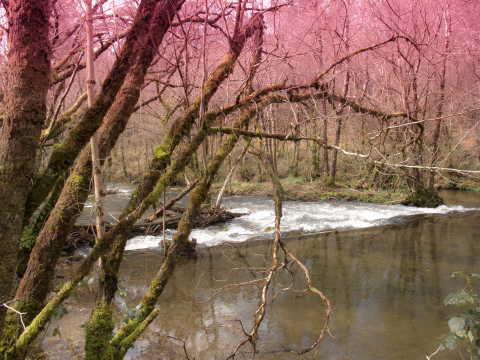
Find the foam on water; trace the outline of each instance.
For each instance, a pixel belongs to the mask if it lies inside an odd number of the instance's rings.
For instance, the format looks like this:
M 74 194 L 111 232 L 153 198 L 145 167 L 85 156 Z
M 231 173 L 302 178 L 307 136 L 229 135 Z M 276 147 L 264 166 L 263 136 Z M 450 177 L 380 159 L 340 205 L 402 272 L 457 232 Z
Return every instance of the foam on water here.
M 145 236 L 138 236 L 129 240 L 128 241 L 125 250 L 134 250 L 152 248 L 160 248 L 162 247 L 160 243 L 163 239 L 163 236 L 157 236 L 147 235 Z M 165 236 L 167 240 L 171 240 L 175 232 L 174 230 L 167 229 L 166 232 L 166 236 Z
M 283 215 L 281 223 L 281 231 L 285 234 L 294 230 L 300 230 L 304 232 L 318 232 L 335 229 L 363 228 L 373 226 L 402 222 L 409 216 L 421 214 L 445 214 L 451 212 L 460 212 L 477 209 L 460 206 L 450 206 L 442 205 L 436 208 L 419 208 L 400 205 L 381 205 L 353 202 L 334 201 L 330 202 L 315 202 L 285 201 L 283 205 Z M 273 231 L 264 232 L 266 226 L 274 226 L 274 199 L 263 197 L 238 196 L 225 199 L 224 204 L 233 212 L 248 214 L 221 224 L 202 229 L 196 229 L 192 231 L 191 237 L 196 238 L 198 244 L 209 246 L 217 245 L 226 242 L 241 242 L 253 237 L 273 237 Z M 128 241 L 126 250 L 142 249 L 150 247 L 157 247 L 162 237 L 148 236 L 134 238 Z M 167 232 L 167 238 L 171 239 L 173 231 Z
M 132 186 L 128 186 L 123 184 L 115 183 L 109 183 L 107 187 L 107 190 L 113 190 L 117 192 L 117 194 L 122 195 L 131 195 L 133 188 Z

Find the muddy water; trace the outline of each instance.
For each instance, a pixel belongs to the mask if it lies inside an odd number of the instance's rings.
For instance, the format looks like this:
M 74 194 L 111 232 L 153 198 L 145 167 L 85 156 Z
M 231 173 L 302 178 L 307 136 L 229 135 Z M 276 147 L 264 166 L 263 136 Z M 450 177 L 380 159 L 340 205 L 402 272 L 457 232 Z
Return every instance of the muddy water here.
M 449 277 L 453 271 L 479 272 L 480 211 L 457 212 L 405 216 L 391 224 L 359 229 L 332 231 L 321 234 L 287 239 L 288 246 L 310 270 L 314 284 L 330 298 L 333 310 L 330 323 L 330 332 L 321 343 L 317 359 L 423 359 L 435 351 L 439 343 L 437 337 L 449 331 L 444 317 L 457 310 L 444 307 L 443 299 L 448 293 L 463 287 L 462 280 Z M 199 248 L 196 259 L 182 259 L 158 304 L 161 313 L 126 357 L 142 359 L 184 358 L 180 342 L 166 336 L 184 339 L 189 357 L 200 359 L 225 359 L 242 339 L 241 334 L 223 324 L 239 326 L 239 319 L 248 332 L 259 298 L 252 287 L 242 287 L 223 292 L 205 303 L 214 290 L 229 284 L 246 282 L 262 276 L 262 272 L 251 268 L 263 268 L 272 244 L 267 240 L 234 242 L 219 246 Z M 280 359 L 313 358 L 313 353 L 299 357 L 285 350 L 302 350 L 317 339 L 323 320 L 323 308 L 317 299 L 310 295 L 295 299 L 299 291 L 281 292 L 268 308 L 268 314 L 260 329 L 259 359 Z M 81 357 L 83 327 L 94 296 L 81 291 L 81 296 L 67 307 L 72 310 L 70 315 L 52 325 L 44 341 L 44 350 L 53 358 L 70 358 Z M 120 275 L 126 282 L 121 284 L 131 295 L 126 299 L 128 307 L 134 307 L 144 294 L 163 256 L 161 250 L 127 252 Z M 459 204 L 465 207 L 479 207 L 480 199 L 475 194 L 447 193 L 446 204 Z M 278 274 L 268 294 L 270 298 L 281 288 L 289 285 L 291 280 L 286 272 Z M 298 268 L 294 267 L 295 274 L 294 291 L 305 287 Z M 448 350 L 436 355 L 434 359 L 460 358 L 459 354 Z M 247 346 L 241 349 L 240 359 L 251 357 L 251 347 Z M 50 337 L 54 326 L 60 326 L 62 339 Z

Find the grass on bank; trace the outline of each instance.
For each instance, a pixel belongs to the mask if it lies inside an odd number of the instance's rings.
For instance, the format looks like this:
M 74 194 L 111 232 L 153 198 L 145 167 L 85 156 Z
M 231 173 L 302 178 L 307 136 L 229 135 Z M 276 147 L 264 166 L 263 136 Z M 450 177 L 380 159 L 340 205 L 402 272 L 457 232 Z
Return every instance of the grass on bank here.
M 285 191 L 285 199 L 292 200 L 315 201 L 340 200 L 349 201 L 362 201 L 385 204 L 399 204 L 405 199 L 406 193 L 398 189 L 362 189 L 360 190 L 352 188 L 347 185 L 337 181 L 335 186 L 331 187 L 327 187 L 324 180 L 311 181 L 307 181 L 300 178 L 285 178 L 280 181 Z M 229 195 L 251 195 L 272 196 L 272 187 L 270 182 L 237 182 L 228 186 L 226 193 Z M 217 195 L 224 183 L 218 183 L 213 185 L 213 191 Z

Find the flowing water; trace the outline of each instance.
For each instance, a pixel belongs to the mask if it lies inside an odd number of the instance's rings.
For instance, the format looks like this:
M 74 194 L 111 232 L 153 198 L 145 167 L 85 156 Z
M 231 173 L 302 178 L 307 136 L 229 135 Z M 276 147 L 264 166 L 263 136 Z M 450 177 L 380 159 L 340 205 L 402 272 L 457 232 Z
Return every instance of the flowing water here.
M 333 305 L 329 329 L 318 350 L 317 359 L 423 359 L 435 351 L 439 343 L 438 336 L 448 332 L 444 317 L 459 310 L 443 306 L 443 297 L 465 285 L 461 278 L 450 278 L 453 271 L 480 272 L 479 250 L 480 196 L 473 193 L 441 192 L 448 205 L 432 209 L 339 202 L 285 202 L 282 230 L 289 248 L 309 269 L 314 285 L 327 295 Z M 225 224 L 195 231 L 192 235 L 201 244 L 194 259 L 181 259 L 158 304 L 160 312 L 145 334 L 127 354 L 127 358 L 150 359 L 184 358 L 181 342 L 167 336 L 184 340 L 189 357 L 199 359 L 225 359 L 243 338 L 240 333 L 225 325 L 240 326 L 240 320 L 246 331 L 250 330 L 254 313 L 258 305 L 258 294 L 252 286 L 234 288 L 220 293 L 208 302 L 214 290 L 229 284 L 241 283 L 261 278 L 271 251 L 270 233 L 262 231 L 273 218 L 273 200 L 261 197 L 232 197 L 225 200 L 226 207 L 250 214 Z M 298 357 L 288 350 L 301 350 L 316 341 L 324 319 L 324 309 L 317 297 L 310 295 L 298 296 L 306 286 L 298 267 L 293 266 L 295 273 L 293 291 L 280 292 L 273 303 L 269 303 L 266 318 L 261 326 L 258 347 L 260 359 L 283 359 L 312 358 L 315 351 Z M 126 252 L 120 276 L 126 281 L 120 285 L 131 294 L 126 298 L 127 306 L 134 307 L 145 293 L 161 262 L 163 255 L 158 246 L 159 238 L 145 237 L 129 240 L 129 249 L 151 248 Z M 84 291 L 76 301 L 72 314 L 53 324 L 44 341 L 44 349 L 54 358 L 72 358 L 81 351 L 84 326 L 94 296 Z M 279 289 L 290 286 L 291 278 L 287 271 L 278 273 L 267 294 L 271 300 Z M 436 355 L 434 359 L 461 359 L 459 352 L 446 350 Z M 239 358 L 251 358 L 252 347 L 246 346 L 240 349 Z M 54 338 L 50 335 L 54 326 L 60 326 L 63 339 Z M 301 230 L 303 235 L 295 237 L 296 230 Z M 259 239 L 255 241 L 243 241 L 252 237 Z M 124 306 L 116 306 L 116 311 L 122 310 Z

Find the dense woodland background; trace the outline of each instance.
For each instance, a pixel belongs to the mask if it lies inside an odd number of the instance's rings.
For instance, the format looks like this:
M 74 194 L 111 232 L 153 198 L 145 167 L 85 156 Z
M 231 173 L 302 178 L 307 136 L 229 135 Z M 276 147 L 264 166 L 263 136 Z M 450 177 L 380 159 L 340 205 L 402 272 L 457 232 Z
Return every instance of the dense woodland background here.
M 17 335 L 17 313 L 0 309 L 0 333 L 4 333 L 0 353 L 9 358 L 25 356 L 28 346 L 71 291 L 88 273 L 96 259 L 102 258 L 99 295 L 87 331 L 87 358 L 108 357 L 120 358 L 156 315 L 154 306 L 186 244 L 191 227 L 213 184 L 222 183 L 231 171 L 234 183 L 273 181 L 274 194 L 281 197 L 280 179 L 310 182 L 321 189 L 340 185 L 361 191 L 368 189 L 402 190 L 406 203 L 433 207 L 441 202 L 436 193 L 438 187 L 476 188 L 480 158 L 480 45 L 477 0 L 431 1 L 370 0 L 292 1 L 189 1 L 183 0 L 99 1 L 92 6 L 96 98 L 87 107 L 87 59 L 84 3 L 61 0 L 2 0 L 0 10 L 0 199 L 2 206 L 0 213 L 0 301 L 21 312 L 30 332 Z M 116 278 L 126 240 L 134 224 L 149 206 L 157 205 L 165 188 L 170 185 L 189 186 L 194 193 L 158 274 L 141 305 L 138 317 L 127 323 L 112 341 L 111 303 L 117 288 Z M 44 303 L 54 268 L 67 237 L 93 186 L 89 141 L 97 131 L 103 174 L 107 180 L 134 182 L 138 185 L 118 224 L 101 238 L 80 269 L 48 305 Z M 21 256 L 28 265 L 13 291 L 22 236 Z M 261 310 L 245 340 L 255 345 L 256 330 L 263 319 Z M 328 300 L 321 295 L 328 316 Z M 288 253 L 277 238 L 279 248 Z

